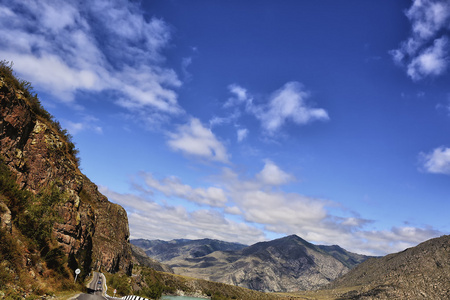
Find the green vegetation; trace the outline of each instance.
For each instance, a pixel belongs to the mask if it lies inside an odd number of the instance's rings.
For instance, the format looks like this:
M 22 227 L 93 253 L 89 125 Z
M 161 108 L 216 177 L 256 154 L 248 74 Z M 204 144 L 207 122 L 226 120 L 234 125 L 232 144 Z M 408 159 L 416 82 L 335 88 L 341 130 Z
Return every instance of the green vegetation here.
M 69 134 L 67 130 L 62 128 L 61 124 L 47 111 L 45 109 L 42 105 L 30 82 L 20 79 L 14 74 L 13 67 L 13 63 L 3 60 L 0 63 L 0 76 L 3 81 L 4 82 L 23 95 L 23 99 L 28 103 L 32 111 L 45 122 L 46 122 L 56 129 L 66 143 L 65 147 L 67 152 L 74 160 L 80 166 L 79 151 L 73 141 L 73 137 Z
M 131 280 L 130 279 L 126 274 L 122 273 L 111 274 L 105 273 L 105 276 L 107 280 L 108 289 L 111 291 L 111 290 L 116 289 L 117 291 L 116 296 L 118 297 L 122 296 L 131 295 L 132 293 L 132 288 L 130 284 Z

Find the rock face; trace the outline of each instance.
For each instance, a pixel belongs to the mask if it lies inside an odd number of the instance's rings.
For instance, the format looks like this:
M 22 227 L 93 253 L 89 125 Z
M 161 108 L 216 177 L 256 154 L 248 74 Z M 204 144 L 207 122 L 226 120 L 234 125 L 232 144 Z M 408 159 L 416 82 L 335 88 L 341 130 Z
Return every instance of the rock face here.
M 399 253 L 391 254 L 381 258 L 372 258 L 362 263 L 341 278 L 332 283 L 329 287 L 338 289 L 346 287 L 354 287 L 363 286 L 363 288 L 356 288 L 341 297 L 344 299 L 450 299 L 450 236 L 446 235 L 439 238 L 432 239 L 422 243 L 415 247 L 407 249 Z
M 150 257 L 161 259 L 162 262 L 171 266 L 176 274 L 225 283 L 260 291 L 273 292 L 289 292 L 317 288 L 326 284 L 347 272 L 352 267 L 367 257 L 348 252 L 337 246 L 317 246 L 309 243 L 297 236 L 293 235 L 287 237 L 267 242 L 263 242 L 247 247 L 240 245 L 240 249 L 223 251 L 197 251 L 208 247 L 202 247 L 200 242 L 205 240 L 179 242 L 175 241 L 168 242 L 156 241 L 142 241 L 138 242 Z M 153 246 L 146 249 L 145 244 Z M 136 239 L 131 242 L 136 244 Z
M 24 189 L 38 194 L 42 189 L 56 185 L 65 196 L 65 203 L 59 206 L 60 222 L 55 223 L 53 229 L 57 240 L 66 253 L 88 272 L 91 267 L 97 268 L 101 267 L 105 270 L 111 272 L 122 270 L 131 273 L 132 266 L 127 215 L 124 209 L 118 205 L 110 203 L 106 197 L 99 193 L 96 186 L 85 176 L 80 171 L 70 144 L 55 124 L 35 113 L 23 92 L 14 88 L 0 77 L 0 154 L 2 158 L 16 176 L 18 184 Z M 0 207 L 0 225 L 7 226 L 7 209 Z

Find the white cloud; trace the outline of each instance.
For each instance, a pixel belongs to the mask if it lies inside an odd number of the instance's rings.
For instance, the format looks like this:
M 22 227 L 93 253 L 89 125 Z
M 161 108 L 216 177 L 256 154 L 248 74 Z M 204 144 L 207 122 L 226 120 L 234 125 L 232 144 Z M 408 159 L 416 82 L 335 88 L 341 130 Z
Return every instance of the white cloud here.
M 267 103 L 263 104 L 255 104 L 252 97 L 246 89 L 235 84 L 229 86 L 229 90 L 234 96 L 228 99 L 224 106 L 229 107 L 238 106 L 242 104 L 245 105 L 245 111 L 255 116 L 261 123 L 262 127 L 267 134 L 272 135 L 279 131 L 288 122 L 292 122 L 298 125 L 304 125 L 314 121 L 326 121 L 330 119 L 326 110 L 319 108 L 313 108 L 306 102 L 310 95 L 299 82 L 287 82 L 283 87 L 273 93 L 269 98 Z
M 294 176 L 291 175 L 287 173 L 282 170 L 275 164 L 271 161 L 266 159 L 265 164 L 263 170 L 257 174 L 256 173 L 256 177 L 261 183 L 273 186 L 281 185 L 286 184 L 295 179 Z
M 245 244 L 251 244 L 265 239 L 261 230 L 247 224 L 230 220 L 217 211 L 208 209 L 203 209 L 189 212 L 183 207 L 179 206 L 161 205 L 151 200 L 144 197 L 128 194 L 123 194 L 117 193 L 105 187 L 99 187 L 100 192 L 107 196 L 110 200 L 121 205 L 127 210 L 131 236 L 131 238 L 159 239 L 166 240 L 181 238 L 195 239 L 210 238 L 233 242 L 239 242 Z
M 423 39 L 430 38 L 434 36 L 436 32 L 443 28 L 447 28 L 449 25 L 448 21 L 450 17 L 450 4 L 446 1 L 418 0 L 414 0 L 413 4 L 406 14 L 412 23 L 412 29 L 414 34 Z
M 413 58 L 407 67 L 407 74 L 414 80 L 419 80 L 427 76 L 431 75 L 435 76 L 443 74 L 447 70 L 448 60 L 448 39 L 445 37 L 435 40 L 432 46 L 429 47 Z
M 393 253 L 401 251 L 407 248 L 415 246 L 420 243 L 432 238 L 443 235 L 440 231 L 429 228 L 421 228 L 407 226 L 403 227 L 393 227 L 389 230 L 375 231 L 361 231 L 354 234 L 359 238 L 354 240 L 358 242 L 354 249 L 359 253 L 371 255 L 384 255 L 389 253 Z
M 280 129 L 286 121 L 290 120 L 299 125 L 307 124 L 312 121 L 319 120 L 324 121 L 329 120 L 328 114 L 324 109 L 312 108 L 306 104 L 306 100 L 309 96 L 308 92 L 304 91 L 303 86 L 297 82 L 288 82 L 280 89 L 273 94 L 269 102 L 266 110 L 257 112 L 256 115 L 262 122 L 262 127 L 272 134 Z
M 246 89 L 236 84 L 232 84 L 228 86 L 229 91 L 233 94 L 233 97 L 230 97 L 224 105 L 225 108 L 234 106 L 239 105 L 246 102 L 252 101 L 252 100 L 251 96 L 250 98 Z
M 414 80 L 419 80 L 428 76 L 437 76 L 442 74 L 447 70 L 449 61 L 448 44 L 447 34 L 450 28 L 450 3 L 445 0 L 441 1 L 427 0 L 414 0 L 412 5 L 406 14 L 411 23 L 412 31 L 411 36 L 405 41 L 401 43 L 400 48 L 390 51 L 394 61 L 398 64 L 405 67 L 408 75 Z
M 224 207 L 227 201 L 227 197 L 222 189 L 216 187 L 200 188 L 193 188 L 190 186 L 182 183 L 179 178 L 173 177 L 168 177 L 162 180 L 158 180 L 153 177 L 152 174 L 146 173 L 144 176 L 145 182 L 149 188 L 155 189 L 163 193 L 168 197 L 173 196 L 179 197 L 199 204 L 204 204 L 215 207 Z
M 232 170 L 227 168 L 224 169 L 221 179 L 224 189 L 229 197 L 242 212 L 242 216 L 248 222 L 262 225 L 267 230 L 280 234 L 290 234 L 294 233 L 306 238 L 310 241 L 320 241 L 325 240 L 324 235 L 319 233 L 319 229 L 329 216 L 325 206 L 329 202 L 324 200 L 293 193 L 287 193 L 280 190 L 279 185 L 287 183 L 293 179 L 293 176 L 283 171 L 271 161 L 266 160 L 264 168 L 252 178 L 248 179 L 244 179 Z M 332 230 L 335 224 L 328 226 L 328 230 Z
M 230 207 L 226 207 L 224 211 L 225 211 L 225 213 L 236 215 L 241 215 L 242 213 L 242 212 L 237 206 L 234 206 Z
M 168 145 L 174 150 L 193 156 L 213 161 L 228 163 L 229 161 L 229 156 L 224 145 L 217 139 L 210 129 L 203 126 L 199 120 L 195 118 L 191 118 L 189 123 L 178 127 L 176 132 L 170 133 L 169 136 Z
M 429 153 L 420 153 L 420 157 L 423 169 L 429 173 L 433 173 L 450 175 L 450 148 L 442 146 L 435 149 Z
M 14 68 L 20 77 L 32 82 L 37 88 L 53 95 L 61 101 L 71 103 L 75 100 L 77 91 L 87 92 L 114 91 L 118 98 L 117 103 L 129 109 L 141 109 L 167 114 L 175 114 L 183 111 L 177 103 L 177 95 L 173 88 L 179 87 L 181 83 L 174 71 L 163 66 L 164 61 L 161 51 L 168 45 L 170 38 L 170 28 L 164 21 L 154 18 L 146 18 L 137 3 L 124 0 L 110 1 L 101 0 L 89 1 L 60 1 L 46 0 L 35 2 L 20 0 L 12 0 L 6 5 L 0 3 L 0 57 L 14 62 Z
M 249 132 L 248 129 L 244 128 L 241 128 L 237 130 L 237 138 L 238 142 L 240 142 L 244 140 L 248 135 Z

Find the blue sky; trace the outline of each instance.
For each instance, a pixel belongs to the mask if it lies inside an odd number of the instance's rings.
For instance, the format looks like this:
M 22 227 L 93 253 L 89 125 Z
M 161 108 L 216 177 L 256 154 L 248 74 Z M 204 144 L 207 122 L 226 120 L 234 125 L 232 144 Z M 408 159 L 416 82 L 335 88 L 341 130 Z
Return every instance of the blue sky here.
M 449 233 L 450 117 L 449 61 L 450 5 L 447 1 L 429 0 L 399 1 L 288 1 L 157 0 L 153 1 L 51 1 L 0 0 L 0 58 L 13 62 L 18 76 L 31 82 L 44 105 L 71 133 L 80 152 L 82 170 L 112 202 L 120 204 L 127 210 L 132 238 L 162 239 L 187 238 L 213 238 L 250 244 L 294 233 L 317 244 L 336 244 L 355 252 L 380 255 L 405 249 L 430 238 Z

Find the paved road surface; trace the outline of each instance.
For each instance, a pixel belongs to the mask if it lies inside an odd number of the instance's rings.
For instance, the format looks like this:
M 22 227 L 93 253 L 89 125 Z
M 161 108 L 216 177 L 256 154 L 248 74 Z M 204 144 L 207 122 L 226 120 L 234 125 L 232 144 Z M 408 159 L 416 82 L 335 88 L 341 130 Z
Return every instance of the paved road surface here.
M 100 296 L 89 294 L 81 294 L 79 295 L 74 299 L 79 300 L 105 300 L 106 298 L 102 296 Z
M 103 300 L 107 299 L 103 296 L 105 284 L 104 281 L 102 274 L 98 272 L 94 272 L 93 275 L 93 280 L 89 283 L 88 288 L 88 294 L 82 294 L 78 295 L 75 299 L 80 300 Z

